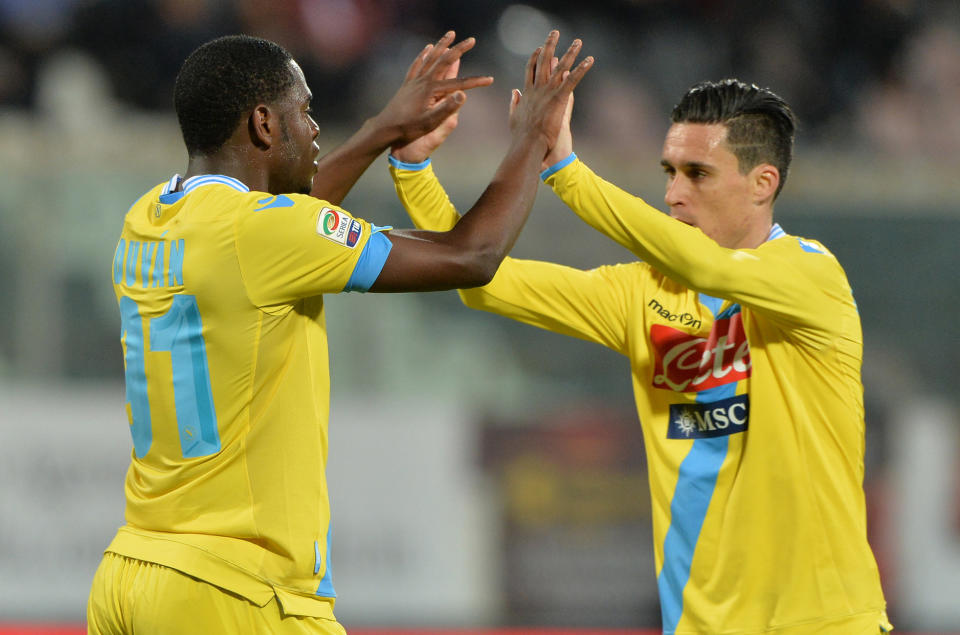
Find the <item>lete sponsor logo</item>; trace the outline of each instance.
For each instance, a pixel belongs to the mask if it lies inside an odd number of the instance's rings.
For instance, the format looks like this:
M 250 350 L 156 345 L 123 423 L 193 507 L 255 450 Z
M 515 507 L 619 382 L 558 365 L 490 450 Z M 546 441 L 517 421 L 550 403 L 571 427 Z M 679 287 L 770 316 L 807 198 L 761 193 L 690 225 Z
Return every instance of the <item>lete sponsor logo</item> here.
M 361 224 L 346 214 L 325 206 L 320 212 L 316 229 L 318 234 L 337 243 L 353 248 L 359 240 L 361 233 Z
M 715 321 L 708 338 L 698 337 L 671 327 L 657 324 L 651 327 L 650 333 L 655 355 L 655 365 L 652 385 L 656 388 L 681 392 L 698 392 L 717 386 L 736 382 L 750 376 L 751 366 L 749 347 L 742 325 L 740 312 L 729 317 Z
M 672 439 L 709 438 L 730 435 L 747 430 L 749 421 L 749 399 L 747 395 L 739 395 L 730 398 L 708 403 L 675 404 L 670 406 L 670 420 L 667 437 Z

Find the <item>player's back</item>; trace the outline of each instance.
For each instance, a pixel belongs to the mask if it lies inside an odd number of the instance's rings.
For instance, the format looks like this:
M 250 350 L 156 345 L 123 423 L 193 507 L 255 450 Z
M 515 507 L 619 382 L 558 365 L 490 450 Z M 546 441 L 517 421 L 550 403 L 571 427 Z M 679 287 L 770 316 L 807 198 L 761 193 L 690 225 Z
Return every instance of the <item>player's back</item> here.
M 342 289 L 359 252 L 317 237 L 318 217 L 332 212 L 313 198 L 248 192 L 239 182 L 209 183 L 187 192 L 163 193 L 169 186 L 157 186 L 129 210 L 114 259 L 113 280 L 121 311 L 129 419 L 135 447 L 126 483 L 126 522 L 109 550 L 173 567 L 256 600 L 281 588 L 309 596 L 334 596 L 327 574 L 329 515 L 324 467 L 327 453 L 328 363 L 321 291 Z M 258 283 L 272 268 L 260 254 L 277 252 L 267 233 L 258 241 L 258 223 L 271 223 L 270 227 L 302 224 L 322 245 L 313 268 L 327 270 L 326 278 L 311 280 L 316 294 L 269 303 L 270 285 Z M 314 613 L 310 606 L 293 612 Z

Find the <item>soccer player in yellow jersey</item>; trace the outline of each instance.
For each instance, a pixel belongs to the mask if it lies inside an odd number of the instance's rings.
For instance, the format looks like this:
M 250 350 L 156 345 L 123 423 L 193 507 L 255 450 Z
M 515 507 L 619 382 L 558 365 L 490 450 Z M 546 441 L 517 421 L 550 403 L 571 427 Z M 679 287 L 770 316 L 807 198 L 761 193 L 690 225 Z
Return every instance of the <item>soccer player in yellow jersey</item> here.
M 335 596 L 330 559 L 331 520 L 325 476 L 329 380 L 323 294 L 347 291 L 413 291 L 467 287 L 487 283 L 516 238 L 534 200 L 540 166 L 559 133 L 568 96 L 592 64 L 591 57 L 574 66 L 579 40 L 555 63 L 556 32 L 529 58 L 523 101 L 510 115 L 512 141 L 489 187 L 456 227 L 442 233 L 377 227 L 336 205 L 379 153 L 431 131 L 462 105 L 466 89 L 489 84 L 492 78 L 454 78 L 461 55 L 474 45 L 471 38 L 452 47 L 452 31 L 417 57 L 388 106 L 338 149 L 316 162 L 318 126 L 310 114 L 311 95 L 299 66 L 284 49 L 269 41 L 243 36 L 222 37 L 198 48 L 186 60 L 176 80 L 175 105 L 188 154 L 187 174 L 174 176 L 145 193 L 127 212 L 111 271 L 121 315 L 127 405 L 133 449 L 126 485 L 126 522 L 109 545 L 93 582 L 87 612 L 90 633 L 344 633 L 333 614 Z
M 629 357 L 637 407 L 648 457 L 658 582 L 664 634 L 872 635 L 889 630 L 877 567 L 867 539 L 863 483 L 864 427 L 861 374 L 862 340 L 859 316 L 843 268 L 821 243 L 787 234 L 773 219 L 774 202 L 785 183 L 792 153 L 796 119 L 787 104 L 772 92 L 734 80 L 693 85 L 674 109 L 662 152 L 669 217 L 597 176 L 573 154 L 568 112 L 560 139 L 544 163 L 543 179 L 582 220 L 633 252 L 641 261 L 584 271 L 551 263 L 506 258 L 489 286 L 460 292 L 466 305 L 604 345 Z M 457 123 L 453 118 L 420 140 L 393 151 L 390 160 L 397 191 L 417 226 L 438 230 L 453 226 L 458 216 L 433 174 L 428 157 Z

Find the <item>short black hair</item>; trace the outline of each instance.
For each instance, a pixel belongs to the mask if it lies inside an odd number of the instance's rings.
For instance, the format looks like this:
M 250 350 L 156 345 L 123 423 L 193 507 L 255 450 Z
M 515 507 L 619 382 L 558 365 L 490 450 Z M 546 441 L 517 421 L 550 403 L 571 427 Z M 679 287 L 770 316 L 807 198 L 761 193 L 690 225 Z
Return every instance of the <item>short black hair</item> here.
M 259 103 L 272 103 L 293 86 L 295 79 L 289 64 L 293 57 L 282 46 L 268 40 L 242 35 L 231 35 L 212 40 L 200 46 L 186 58 L 177 76 L 174 91 L 174 105 L 189 156 L 202 156 L 211 154 L 220 149 L 233 133 L 243 117 Z
M 703 81 L 692 86 L 673 109 L 671 119 L 673 123 L 721 123 L 727 127 L 727 143 L 738 162 L 740 172 L 744 174 L 761 163 L 770 163 L 779 169 L 780 181 L 775 196 L 779 195 L 785 183 L 793 154 L 793 145 L 797 124 L 796 117 L 787 103 L 780 97 L 768 89 L 734 79 L 725 79 L 720 81 Z

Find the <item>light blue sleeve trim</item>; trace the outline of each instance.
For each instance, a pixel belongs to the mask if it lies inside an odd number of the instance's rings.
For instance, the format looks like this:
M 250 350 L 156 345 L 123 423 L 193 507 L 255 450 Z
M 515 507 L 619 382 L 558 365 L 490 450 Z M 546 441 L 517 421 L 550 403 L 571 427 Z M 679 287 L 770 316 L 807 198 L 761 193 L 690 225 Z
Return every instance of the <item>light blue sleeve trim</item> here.
M 573 151 L 569 156 L 563 159 L 541 172 L 540 177 L 542 181 L 546 181 L 550 176 L 572 163 L 577 159 L 577 155 Z
M 407 163 L 399 160 L 388 154 L 388 162 L 394 167 L 401 170 L 414 171 L 418 171 L 427 167 L 431 162 L 430 158 L 418 163 Z
M 392 248 L 392 243 L 387 236 L 378 231 L 372 234 L 365 246 L 351 276 L 343 290 L 347 292 L 353 291 L 366 292 L 377 279 Z

